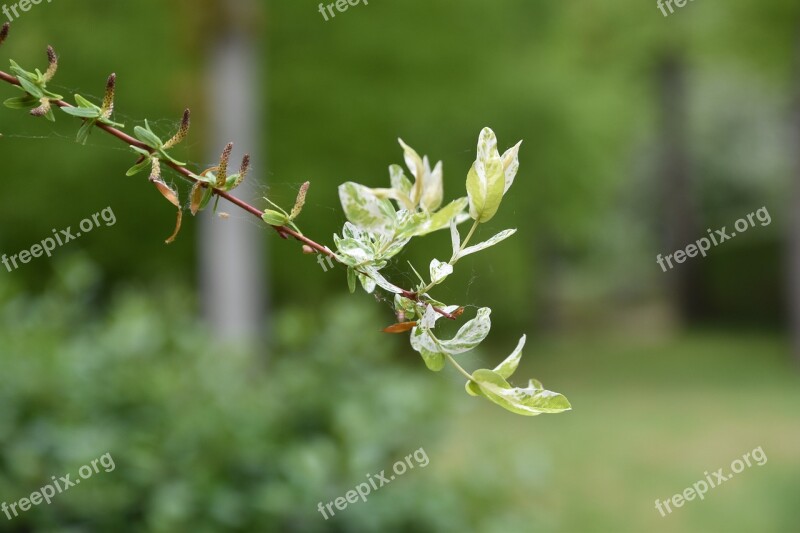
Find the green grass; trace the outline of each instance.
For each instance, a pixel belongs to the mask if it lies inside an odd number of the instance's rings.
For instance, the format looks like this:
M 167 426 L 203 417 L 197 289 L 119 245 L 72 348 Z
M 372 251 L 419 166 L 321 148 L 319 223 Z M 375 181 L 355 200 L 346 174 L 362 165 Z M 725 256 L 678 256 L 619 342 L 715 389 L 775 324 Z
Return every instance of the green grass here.
M 564 415 L 523 418 L 501 412 L 490 404 L 475 401 L 454 423 L 455 428 L 439 455 L 445 455 L 449 472 L 472 468 L 483 452 L 498 460 L 491 467 L 509 480 L 517 514 L 512 523 L 528 523 L 527 531 L 648 531 L 727 531 L 791 532 L 800 530 L 800 378 L 800 371 L 789 362 L 787 346 L 779 339 L 745 335 L 695 334 L 678 340 L 649 343 L 620 340 L 576 340 L 542 344 L 526 349 L 528 367 L 518 370 L 520 378 L 534 376 L 570 398 L 575 410 Z M 762 466 L 753 465 L 706 494 L 704 500 L 691 500 L 662 519 L 655 507 L 655 499 L 666 500 L 722 466 L 729 472 L 731 462 L 760 445 L 769 460 Z M 494 531 L 501 528 L 479 523 L 479 531 Z M 497 518 L 497 523 L 512 520 L 507 516 Z

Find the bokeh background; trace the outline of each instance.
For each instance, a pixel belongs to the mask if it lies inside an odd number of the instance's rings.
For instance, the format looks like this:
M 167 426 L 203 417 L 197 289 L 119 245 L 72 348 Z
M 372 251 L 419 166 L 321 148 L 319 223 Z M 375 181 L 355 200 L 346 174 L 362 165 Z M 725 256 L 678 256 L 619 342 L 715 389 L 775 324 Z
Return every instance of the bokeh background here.
M 211 166 L 227 140 L 254 155 L 256 166 L 244 198 L 266 208 L 262 196 L 290 206 L 301 182 L 313 182 L 301 225 L 305 233 L 328 245 L 344 223 L 335 188 L 348 179 L 376 187 L 388 184 L 387 165 L 402 162 L 397 136 L 445 165 L 445 199 L 461 197 L 479 129 L 491 125 L 504 148 L 524 138 L 520 173 L 499 214 L 479 236 L 519 227 L 514 238 L 483 254 L 469 257 L 437 294 L 442 300 L 493 307 L 494 331 L 480 351 L 465 358 L 469 369 L 496 364 L 525 332 L 529 340 L 520 372 L 569 397 L 575 410 L 559 416 L 520 417 L 466 395 L 456 372 L 429 373 L 403 337 L 378 332 L 394 320 L 389 302 L 362 294 L 348 295 L 343 269 L 324 272 L 314 259 L 223 201 L 218 209 L 231 217 L 187 217 L 177 243 L 166 246 L 175 212 L 142 177 L 124 177 L 135 156 L 116 140 L 95 132 L 86 147 L 75 144 L 76 121 L 60 113 L 55 125 L 0 107 L 0 252 L 12 255 L 110 205 L 118 220 L 12 272 L 0 271 L 0 500 L 10 503 L 107 452 L 117 467 L 10 521 L 0 514 L 0 531 L 265 531 L 269 532 L 732 531 L 788 532 L 800 529 L 800 342 L 800 229 L 794 217 L 800 206 L 800 5 L 790 0 L 693 1 L 666 18 L 651 2 L 371 0 L 325 22 L 314 1 L 143 0 L 58 2 L 35 5 L 13 25 L 11 37 L 0 50 L 3 71 L 11 57 L 27 68 L 44 67 L 44 45 L 53 44 L 61 57 L 56 89 L 99 99 L 108 73 L 118 73 L 117 116 L 130 129 L 147 118 L 163 136 L 173 133 L 184 106 L 194 109 L 193 131 L 179 153 L 197 169 Z M 420 447 L 431 461 L 326 521 L 316 509 Z M 760 445 L 769 459 L 663 518 L 653 506 Z M 772 219 L 665 274 L 654 260 L 766 206 Z M 386 272 L 399 284 L 410 279 L 407 261 L 421 266 L 450 249 L 447 234 L 418 239 Z M 17 95 L 5 84 L 0 98 Z

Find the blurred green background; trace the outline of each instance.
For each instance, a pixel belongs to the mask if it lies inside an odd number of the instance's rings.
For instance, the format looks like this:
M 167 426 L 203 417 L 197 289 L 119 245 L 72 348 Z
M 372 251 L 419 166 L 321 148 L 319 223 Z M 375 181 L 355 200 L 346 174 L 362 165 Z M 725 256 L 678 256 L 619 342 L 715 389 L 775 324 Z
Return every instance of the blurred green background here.
M 313 182 L 300 225 L 305 233 L 328 246 L 344 222 L 335 187 L 350 179 L 376 188 L 388 185 L 388 164 L 403 162 L 397 136 L 445 166 L 445 200 L 461 197 L 480 128 L 492 126 L 503 149 L 524 138 L 520 172 L 498 215 L 478 236 L 515 226 L 520 232 L 491 251 L 469 257 L 436 295 L 443 301 L 493 307 L 493 331 L 483 349 L 465 358 L 469 369 L 498 363 L 527 332 L 523 372 L 571 398 L 573 412 L 526 419 L 467 396 L 456 372 L 429 373 L 403 337 L 380 333 L 394 318 L 388 302 L 347 293 L 344 270 L 323 272 L 314 258 L 260 226 L 252 246 L 266 246 L 256 337 L 232 339 L 209 322 L 203 246 L 219 245 L 188 213 L 176 244 L 165 246 L 175 213 L 142 176 L 124 177 L 135 156 L 116 140 L 95 131 L 86 147 L 74 143 L 77 123 L 61 113 L 54 124 L 0 107 L 0 175 L 7 189 L 0 199 L 0 253 L 12 255 L 110 205 L 118 220 L 12 272 L 0 267 L 0 499 L 12 503 L 108 451 L 117 467 L 10 521 L 0 514 L 0 531 L 433 531 L 796 531 L 800 528 L 799 317 L 800 239 L 793 216 L 800 211 L 800 5 L 789 0 L 691 2 L 665 18 L 654 2 L 598 2 L 373 0 L 324 21 L 316 1 L 192 0 L 118 2 L 42 3 L 20 17 L 0 52 L 0 70 L 11 57 L 28 69 L 45 66 L 44 46 L 51 43 L 61 56 L 56 90 L 101 99 L 106 76 L 118 73 L 117 116 L 130 130 L 148 117 L 159 133 L 171 135 L 185 106 L 194 110 L 190 139 L 178 152 L 198 170 L 212 165 L 222 146 L 213 116 L 229 112 L 250 89 L 252 128 L 229 139 L 257 157 L 247 201 L 264 208 L 263 196 L 290 206 L 302 181 Z M 422 446 L 431 462 L 325 521 L 316 509 Z M 760 445 L 769 459 L 663 518 L 654 506 Z M 655 260 L 765 206 L 772 219 L 664 274 Z M 420 266 L 450 250 L 445 233 L 418 240 L 386 270 L 391 279 L 410 286 L 406 260 Z M 247 51 L 246 75 L 225 78 L 222 96 L 211 89 L 215 54 L 238 37 Z M 257 221 L 223 203 L 228 220 L 204 213 L 206 224 L 256 227 Z M 18 94 L 3 83 L 1 100 Z

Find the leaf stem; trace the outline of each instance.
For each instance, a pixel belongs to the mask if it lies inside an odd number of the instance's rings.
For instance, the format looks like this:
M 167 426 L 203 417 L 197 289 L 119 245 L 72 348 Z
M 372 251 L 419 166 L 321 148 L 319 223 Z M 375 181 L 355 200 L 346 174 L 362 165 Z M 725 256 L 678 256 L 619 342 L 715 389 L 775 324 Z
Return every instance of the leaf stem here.
M 469 380 L 472 381 L 473 379 L 471 375 L 460 365 L 454 359 L 450 354 L 445 352 L 446 358 L 455 366 L 457 370 Z

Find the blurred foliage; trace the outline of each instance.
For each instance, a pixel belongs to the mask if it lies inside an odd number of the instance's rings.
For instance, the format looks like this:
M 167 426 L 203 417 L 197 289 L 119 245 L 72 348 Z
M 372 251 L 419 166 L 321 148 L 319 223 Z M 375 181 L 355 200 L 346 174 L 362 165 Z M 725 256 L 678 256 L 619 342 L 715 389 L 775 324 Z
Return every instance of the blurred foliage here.
M 759 233 L 753 249 L 768 250 L 771 271 L 779 269 L 786 175 L 792 160 L 784 123 L 790 96 L 798 7 L 792 0 L 734 0 L 720 17 L 719 5 L 694 2 L 665 19 L 654 5 L 630 0 L 607 5 L 583 0 L 564 5 L 503 0 L 488 12 L 484 2 L 409 1 L 362 5 L 324 23 L 316 2 L 256 0 L 238 23 L 253 36 L 263 77 L 266 142 L 260 146 L 245 138 L 230 139 L 267 164 L 251 173 L 260 190 L 282 205 L 290 205 L 301 182 L 312 181 L 303 230 L 327 245 L 344 221 L 335 188 L 347 180 L 378 187 L 387 181 L 387 162 L 401 163 L 394 140 L 399 136 L 444 164 L 445 191 L 461 184 L 473 159 L 474 132 L 492 124 L 503 139 L 524 139 L 521 172 L 507 207 L 477 238 L 485 238 L 508 226 L 526 228 L 492 258 L 471 258 L 471 267 L 453 276 L 460 295 L 468 284 L 471 303 L 492 306 L 507 333 L 523 329 L 557 299 L 579 286 L 591 305 L 618 294 L 657 295 L 666 278 L 651 264 L 661 249 L 654 166 L 657 120 L 653 65 L 668 51 L 681 53 L 689 67 L 690 129 L 697 207 L 708 224 L 770 203 L 776 229 Z M 132 128 L 148 117 L 159 135 L 174 131 L 184 106 L 194 108 L 194 128 L 187 147 L 175 155 L 199 169 L 212 165 L 222 147 L 206 145 L 210 116 L 207 102 L 203 68 L 223 25 L 221 0 L 184 0 L 165 7 L 155 0 L 113 6 L 102 0 L 86 0 L 79 5 L 49 4 L 18 19 L 0 58 L 14 57 L 26 65 L 44 65 L 44 46 L 50 42 L 62 56 L 54 90 L 100 98 L 107 74 L 118 73 L 117 118 Z M 0 203 L 0 230 L 0 249 L 13 253 L 109 204 L 120 217 L 114 232 L 96 234 L 84 244 L 111 281 L 149 279 L 154 271 L 170 279 L 183 278 L 195 254 L 194 220 L 187 219 L 179 241 L 165 249 L 162 236 L 175 217 L 143 181 L 123 176 L 131 161 L 124 145 L 95 134 L 86 148 L 73 144 L 77 124 L 64 117 L 55 126 L 0 108 L 2 175 L 26 177 L 11 200 Z M 291 252 L 265 230 L 272 243 L 271 275 L 277 303 L 317 298 L 320 293 L 340 292 L 342 272 L 323 276 L 313 259 Z M 709 292 L 709 309 L 725 308 L 733 297 L 739 309 L 761 305 L 728 284 L 724 301 Z M 17 274 L 32 289 L 53 273 L 47 261 L 36 261 Z M 415 247 L 397 259 L 426 265 L 432 258 L 425 247 Z M 447 235 L 434 235 L 432 246 L 446 245 Z M 499 29 L 486 40 L 482 27 Z M 50 216 L 29 217 L 31 208 Z M 780 301 L 772 287 L 769 302 Z M 71 31 L 89 25 L 92 32 Z
M 425 371 L 421 359 L 409 354 L 408 365 L 390 361 L 392 342 L 376 342 L 381 324 L 365 303 L 354 297 L 334 301 L 318 309 L 286 309 L 274 321 L 275 344 L 268 364 L 234 348 L 215 345 L 186 311 L 193 299 L 181 290 L 148 291 L 132 288 L 111 296 L 98 313 L 94 266 L 76 257 L 66 262 L 44 295 L 31 299 L 0 277 L 0 402 L 0 492 L 7 503 L 28 496 L 56 475 L 75 474 L 80 466 L 107 452 L 117 462 L 114 472 L 100 474 L 9 522 L 2 516 L 3 531 L 459 531 L 478 523 L 488 523 L 504 504 L 507 488 L 491 469 L 472 470 L 460 486 L 452 483 L 464 473 L 443 471 L 447 451 L 436 447 L 454 397 L 467 395 Z M 414 470 L 370 495 L 367 504 L 353 504 L 326 522 L 316 509 L 319 502 L 327 503 L 422 446 L 431 460 L 423 475 Z M 466 497 L 487 504 L 462 513 Z

